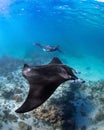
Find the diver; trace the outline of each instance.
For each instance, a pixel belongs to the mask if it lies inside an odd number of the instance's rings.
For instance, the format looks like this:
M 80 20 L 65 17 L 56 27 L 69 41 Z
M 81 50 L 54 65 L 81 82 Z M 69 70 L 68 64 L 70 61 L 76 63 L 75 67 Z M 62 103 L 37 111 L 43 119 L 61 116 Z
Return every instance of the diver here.
M 45 52 L 52 52 L 57 51 L 62 53 L 62 52 L 59 47 L 59 45 L 54 46 L 39 44 L 41 43 L 34 43 L 34 45 L 38 46 Z

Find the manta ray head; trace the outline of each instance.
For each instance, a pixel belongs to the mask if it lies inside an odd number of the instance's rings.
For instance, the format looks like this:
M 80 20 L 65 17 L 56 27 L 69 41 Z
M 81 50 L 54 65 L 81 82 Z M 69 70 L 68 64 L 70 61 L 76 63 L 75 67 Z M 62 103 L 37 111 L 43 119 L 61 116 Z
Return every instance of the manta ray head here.
M 23 77 L 24 77 L 28 80 L 31 85 L 32 81 L 33 83 L 36 82 L 40 82 L 41 76 L 38 71 L 38 67 L 30 67 L 29 65 L 25 64 L 24 65 L 22 72 Z

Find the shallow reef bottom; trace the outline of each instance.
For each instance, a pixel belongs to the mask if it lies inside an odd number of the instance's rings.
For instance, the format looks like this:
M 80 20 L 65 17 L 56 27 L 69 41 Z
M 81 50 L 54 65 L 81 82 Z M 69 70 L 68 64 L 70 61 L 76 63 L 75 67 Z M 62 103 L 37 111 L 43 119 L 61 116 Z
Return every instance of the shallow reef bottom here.
M 6 60 L 2 59 L 1 58 L 2 62 L 0 62 L 0 94 L 0 130 L 32 130 L 41 130 L 39 129 L 46 130 L 104 130 L 104 80 L 92 81 L 87 81 L 85 84 L 71 83 L 68 81 L 60 85 L 51 97 L 42 105 L 38 108 L 30 112 L 23 114 L 19 114 L 15 113 L 15 110 L 21 105 L 23 101 L 26 97 L 28 92 L 28 85 L 25 79 L 23 78 L 21 73 L 22 67 L 25 61 L 22 61 L 17 59 L 7 58 Z M 4 63 L 8 61 L 8 65 Z

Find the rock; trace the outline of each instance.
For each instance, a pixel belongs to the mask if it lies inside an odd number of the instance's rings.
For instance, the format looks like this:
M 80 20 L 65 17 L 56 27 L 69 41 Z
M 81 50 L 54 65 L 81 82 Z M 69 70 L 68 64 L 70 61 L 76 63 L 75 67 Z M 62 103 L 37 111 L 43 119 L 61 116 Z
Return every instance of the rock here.
M 15 94 L 20 94 L 24 92 L 19 88 L 15 88 L 14 91 Z M 21 87 L 23 87 L 22 84 Z
M 10 81 L 13 79 L 13 75 L 12 74 L 7 76 L 7 80 Z
M 104 120 L 104 112 L 98 112 L 100 113 L 96 114 L 95 119 L 96 124 L 97 122 L 102 121 Z
M 32 130 L 32 127 L 26 123 L 21 121 L 19 122 L 18 123 L 20 130 Z
M 30 114 L 25 114 L 27 113 L 24 114 L 22 113 L 18 115 L 21 120 L 23 120 L 31 118 Z
M 10 99 L 9 100 L 13 97 L 14 93 L 13 90 L 6 90 L 2 92 L 2 96 L 6 99 Z
M 13 99 L 17 101 L 15 102 L 21 102 L 23 100 L 22 95 L 17 95 L 17 94 L 13 96 Z
M 87 129 L 86 126 L 82 126 L 81 129 L 82 130 L 86 130 Z
M 2 122 L 0 122 L 0 129 L 3 127 Z
M 17 116 L 13 115 L 14 114 L 9 114 L 8 117 L 9 122 L 10 121 L 17 122 L 17 118 L 18 120 Z

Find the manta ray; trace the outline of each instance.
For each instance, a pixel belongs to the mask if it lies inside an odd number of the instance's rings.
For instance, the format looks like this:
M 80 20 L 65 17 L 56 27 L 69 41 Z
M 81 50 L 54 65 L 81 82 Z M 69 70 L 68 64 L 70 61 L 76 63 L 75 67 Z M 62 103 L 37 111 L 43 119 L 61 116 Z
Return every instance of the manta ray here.
M 25 63 L 22 72 L 22 74 L 27 80 L 29 84 L 29 92 L 27 97 L 25 101 L 22 105 L 22 106 L 15 111 L 18 113 L 23 113 L 28 112 L 38 107 L 46 101 L 53 93 L 59 85 L 68 80 L 74 81 L 74 82 L 78 81 L 82 83 L 85 81 L 80 79 L 74 74 L 78 72 L 74 70 L 74 69 L 68 66 L 63 64 L 58 57 L 54 57 L 50 63 L 45 65 L 31 67 Z

